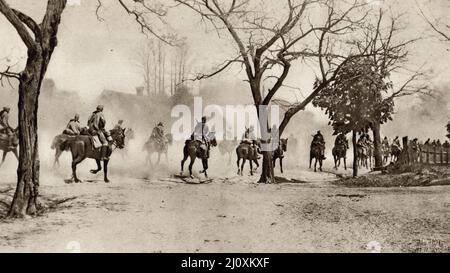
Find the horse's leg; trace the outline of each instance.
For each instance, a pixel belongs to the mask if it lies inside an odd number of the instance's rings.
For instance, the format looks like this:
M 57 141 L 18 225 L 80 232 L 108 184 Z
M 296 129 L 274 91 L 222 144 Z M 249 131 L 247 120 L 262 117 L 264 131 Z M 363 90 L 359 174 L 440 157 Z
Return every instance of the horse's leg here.
M 91 170 L 89 171 L 93 174 L 96 174 L 100 171 L 102 170 L 101 163 L 100 159 L 96 159 L 97 169 L 95 170 Z
M 283 173 L 283 166 L 282 162 L 283 158 L 281 156 L 279 160 L 280 161 L 280 165 L 281 173 Z
M 56 165 L 60 166 L 59 159 L 60 156 L 62 152 L 57 146 L 55 149 L 55 155 L 53 167 L 57 166 Z
M 253 162 L 250 158 L 249 162 L 250 164 L 250 175 L 253 176 Z
M 104 167 L 103 165 L 104 169 L 104 181 L 105 183 L 109 183 L 111 181 L 108 178 L 108 166 L 109 160 L 104 160 L 103 163 Z M 100 164 L 100 162 L 97 163 Z
M 338 168 L 337 162 L 338 160 L 336 155 L 333 155 L 335 166 L 336 171 Z
M 255 158 L 254 157 L 254 162 L 256 165 L 255 171 L 256 170 L 259 168 L 258 158 L 257 160 L 257 154 Z
M 72 163 L 72 175 L 75 182 L 76 183 L 78 183 L 82 181 L 77 177 L 76 170 L 76 166 L 84 159 L 81 157 L 75 157 L 77 158 L 73 158 Z
M 192 167 L 195 161 L 196 157 L 195 154 L 194 156 L 190 156 L 190 160 L 189 169 L 190 178 L 193 178 L 192 171 Z
M 238 170 L 237 174 L 240 175 L 240 159 L 241 159 L 238 155 L 237 163 L 236 161 Z
M 311 169 L 312 162 L 313 158 L 313 157 L 310 153 L 310 158 L 309 169 Z
M 317 167 L 317 158 L 315 158 L 314 171 L 315 172 L 317 172 L 316 165 Z
M 322 171 L 323 160 L 321 157 L 319 160 L 319 169 L 322 173 L 323 169 Z
M 208 178 L 207 171 L 208 167 L 208 163 L 207 159 L 202 159 L 203 172 L 205 176 L 205 178 Z
M 183 158 L 181 162 L 181 170 L 180 175 L 183 175 L 184 164 L 188 157 L 185 153 L 183 156 Z
M 245 164 L 246 158 L 243 158 L 243 160 L 241 166 L 240 175 L 243 176 L 243 169 Z

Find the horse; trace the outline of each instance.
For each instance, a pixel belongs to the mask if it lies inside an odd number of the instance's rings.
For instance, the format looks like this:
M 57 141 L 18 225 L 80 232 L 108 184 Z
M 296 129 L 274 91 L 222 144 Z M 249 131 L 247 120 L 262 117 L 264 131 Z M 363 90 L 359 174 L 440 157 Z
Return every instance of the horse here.
M 63 151 L 69 151 L 69 147 L 68 146 L 64 146 L 65 150 L 61 150 L 61 144 L 65 142 L 70 138 L 74 136 L 75 135 L 60 134 L 56 136 L 55 136 L 53 140 L 51 145 L 51 149 L 54 149 L 55 151 L 53 167 L 57 166 L 56 165 L 60 166 L 60 164 L 59 159 Z M 85 126 L 80 131 L 80 135 L 89 135 L 88 130 Z
M 399 158 L 400 155 L 402 151 L 402 149 L 396 145 L 393 145 L 392 143 L 391 148 L 391 162 L 396 162 Z
M 241 142 L 236 149 L 237 160 L 237 164 L 238 170 L 237 174 L 242 176 L 243 174 L 243 169 L 246 161 L 248 160 L 250 164 L 250 175 L 253 175 L 253 172 L 259 167 L 258 158 L 258 147 L 260 146 L 260 142 L 256 140 L 254 146 L 250 143 L 245 141 L 246 142 Z M 253 162 L 258 166 L 254 169 L 253 168 Z M 240 163 L 240 162 L 242 158 L 242 162 L 240 166 Z
M 102 170 L 101 163 L 101 152 L 99 148 L 95 149 L 93 146 L 93 137 L 88 135 L 78 135 L 76 136 L 71 136 L 61 143 L 59 149 L 63 151 L 69 149 L 72 155 L 72 173 L 74 181 L 78 183 L 82 181 L 77 177 L 76 170 L 77 165 L 87 158 L 96 159 L 98 169 L 89 171 L 93 174 L 96 174 Z M 116 148 L 123 149 L 125 146 L 125 129 L 119 129 L 114 129 L 110 131 L 111 136 L 112 140 L 108 142 L 108 146 L 107 159 L 103 160 L 104 180 L 105 184 L 111 182 L 108 178 L 108 168 L 109 158 L 114 150 Z M 112 146 L 116 146 L 113 150 Z
M 133 140 L 135 136 L 132 128 L 126 128 L 124 134 L 125 132 L 125 148 L 121 150 L 122 159 L 126 159 L 128 156 L 128 151 L 127 147 L 129 147 L 129 144 L 130 140 Z
M 232 164 L 231 163 L 231 159 L 233 148 L 235 147 L 236 143 L 236 141 L 234 140 L 222 140 L 218 145 L 219 150 L 222 155 L 228 155 L 228 165 Z
M 368 168 L 368 149 L 365 147 L 359 144 L 357 144 L 357 165 L 360 166 Z
M 199 172 L 204 174 L 207 179 L 208 159 L 210 146 L 217 147 L 217 142 L 215 136 L 215 132 L 211 132 L 207 135 L 207 139 L 209 139 L 209 145 L 206 157 L 201 154 L 200 145 L 204 145 L 199 141 L 191 139 L 186 141 L 183 150 L 183 158 L 181 162 L 181 169 L 180 176 L 184 175 L 183 174 L 184 164 L 188 157 L 190 157 L 189 172 L 191 178 L 193 178 L 192 171 L 192 167 L 194 163 L 196 158 L 200 158 L 202 161 L 203 170 Z
M 18 150 L 17 148 L 19 144 L 18 133 L 18 129 L 17 127 L 14 131 L 13 129 L 13 136 L 12 141 L 10 144 L 9 136 L 6 134 L 0 134 L 0 148 L 3 152 L 2 160 L 0 164 L 0 168 L 2 166 L 6 158 L 6 155 L 10 152 L 12 152 L 15 156 L 18 161 L 19 159 L 18 154 Z
M 169 133 L 165 135 L 166 142 L 161 144 L 162 143 L 158 143 L 155 139 L 149 139 L 144 145 L 143 150 L 147 152 L 146 161 L 147 164 L 152 165 L 151 158 L 151 157 L 153 153 L 158 153 L 158 157 L 157 164 L 161 163 L 160 162 L 160 158 L 163 153 L 165 154 L 166 162 L 168 162 L 168 146 L 172 144 L 173 143 L 173 139 L 172 134 Z
M 288 151 L 287 150 L 287 146 L 288 138 L 282 139 L 284 138 L 280 139 L 280 142 L 278 146 L 274 151 L 273 156 L 273 167 L 274 165 L 275 167 L 276 159 L 279 159 L 281 173 L 283 173 L 283 166 L 282 162 L 284 157 L 284 152 Z
M 341 163 L 341 159 L 343 159 L 344 163 L 344 169 L 347 170 L 346 161 L 346 157 L 348 146 L 346 143 L 340 142 L 338 143 L 336 143 L 332 150 L 332 154 L 334 159 L 335 167 L 336 171 L 337 170 Z
M 322 171 L 323 159 L 322 155 L 322 151 L 323 147 L 320 147 L 322 146 L 316 144 L 312 144 L 310 150 L 310 161 L 309 168 L 311 169 L 312 160 L 315 159 L 314 170 L 315 173 L 317 170 L 317 162 L 319 162 L 319 170 Z

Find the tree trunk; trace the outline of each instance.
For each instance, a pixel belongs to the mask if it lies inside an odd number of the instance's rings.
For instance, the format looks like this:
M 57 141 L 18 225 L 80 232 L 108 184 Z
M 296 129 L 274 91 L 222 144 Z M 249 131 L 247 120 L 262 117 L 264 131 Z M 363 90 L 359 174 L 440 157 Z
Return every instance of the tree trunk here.
M 262 153 L 263 155 L 262 172 L 259 180 L 258 183 L 273 183 L 275 182 L 274 173 L 274 168 L 273 163 L 272 152 L 270 151 L 263 151 Z
M 352 132 L 352 136 L 353 154 L 353 177 L 357 177 L 358 173 L 358 166 L 357 159 L 358 161 L 357 154 L 357 142 L 356 137 L 357 139 L 356 131 L 353 130 Z
M 18 119 L 19 125 L 19 143 L 20 147 L 19 156 L 19 163 L 17 171 L 18 180 L 16 190 L 8 215 L 8 217 L 23 217 L 26 215 L 35 215 L 41 207 L 38 201 L 39 187 L 39 171 L 40 167 L 38 150 L 37 119 L 39 92 L 42 79 L 41 76 L 45 70 L 44 63 L 41 57 L 37 57 L 37 60 L 28 60 L 26 68 L 22 75 L 19 87 Z
M 375 164 L 375 168 L 380 168 L 383 166 L 382 153 L 381 140 L 380 127 L 381 127 L 379 122 L 374 122 L 372 127 L 374 142 L 374 150 Z

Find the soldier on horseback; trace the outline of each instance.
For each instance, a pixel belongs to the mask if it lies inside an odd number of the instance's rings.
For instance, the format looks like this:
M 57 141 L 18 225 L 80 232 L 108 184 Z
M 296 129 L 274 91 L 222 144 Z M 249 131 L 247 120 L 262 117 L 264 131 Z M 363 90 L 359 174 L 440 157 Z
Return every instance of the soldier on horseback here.
M 167 143 L 166 138 L 164 132 L 164 124 L 161 122 L 159 122 L 153 129 L 149 141 L 153 141 L 159 145 L 160 147 L 164 147 L 166 144 Z
M 341 145 L 345 146 L 346 149 L 349 149 L 348 139 L 347 139 L 345 134 L 343 133 L 341 133 L 336 137 L 335 142 L 335 146 L 337 146 Z
M 74 118 L 70 120 L 66 127 L 66 128 L 63 132 L 63 134 L 74 136 L 72 135 L 80 135 L 81 131 L 81 126 L 79 120 L 79 115 L 77 114 L 75 114 Z
M 123 120 L 119 120 L 118 122 L 114 127 L 115 130 L 120 130 L 118 129 L 123 130 L 123 127 L 122 126 L 124 121 Z
M 392 146 L 400 150 L 401 150 L 400 141 L 398 136 L 397 135 L 393 141 Z
M 323 136 L 320 131 L 316 131 L 318 132 L 313 136 L 313 139 L 311 144 L 312 148 L 314 146 L 320 147 L 321 154 L 322 160 L 324 160 L 326 159 L 325 154 L 325 141 Z
M 14 136 L 14 130 L 9 124 L 9 116 L 10 108 L 8 107 L 4 107 L 2 111 L 0 111 L 0 134 L 4 134 L 7 137 L 9 145 L 12 145 L 12 143 Z
M 385 149 L 390 147 L 389 145 L 389 141 L 387 137 L 385 136 L 382 142 L 382 147 Z
M 201 119 L 201 122 L 198 122 L 195 127 L 194 130 L 193 134 L 191 136 L 191 140 L 199 141 L 201 143 L 200 147 L 201 153 L 203 158 L 209 158 L 209 137 L 208 139 L 209 132 L 209 128 L 207 124 L 206 126 L 206 118 L 204 115 Z
M 98 105 L 96 109 L 97 110 L 93 112 L 88 121 L 89 133 L 94 136 L 98 136 L 99 139 L 102 145 L 101 150 L 101 160 L 109 160 L 107 159 L 108 147 L 108 141 L 111 138 L 109 134 L 106 130 L 105 128 L 106 124 L 106 120 L 103 114 L 103 105 Z

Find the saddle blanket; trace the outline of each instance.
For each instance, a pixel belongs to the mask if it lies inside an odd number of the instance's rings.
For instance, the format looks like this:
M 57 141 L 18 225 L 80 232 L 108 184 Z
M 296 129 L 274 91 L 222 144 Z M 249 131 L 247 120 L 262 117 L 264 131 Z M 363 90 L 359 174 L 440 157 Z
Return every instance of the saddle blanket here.
M 93 136 L 92 138 L 92 142 L 94 149 L 98 149 L 98 148 L 102 147 L 102 144 L 98 136 Z

